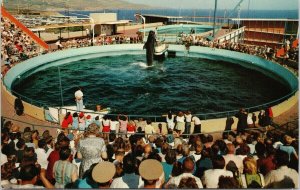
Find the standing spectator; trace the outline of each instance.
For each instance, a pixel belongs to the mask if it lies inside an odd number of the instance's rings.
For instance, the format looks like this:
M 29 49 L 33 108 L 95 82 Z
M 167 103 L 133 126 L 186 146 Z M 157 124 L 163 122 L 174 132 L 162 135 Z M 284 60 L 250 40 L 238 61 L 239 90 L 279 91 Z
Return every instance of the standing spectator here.
M 83 107 L 83 93 L 81 87 L 79 87 L 77 91 L 76 91 L 74 95 L 75 95 L 75 99 L 78 113 L 80 111 L 82 111 Z
M 37 156 L 37 160 L 38 162 L 41 166 L 41 168 L 47 169 L 48 164 L 47 157 L 47 153 L 45 149 L 46 149 L 47 145 L 46 141 L 44 140 L 46 139 L 42 139 L 38 141 L 38 147 L 35 151 L 35 152 Z
M 73 129 L 77 130 L 79 127 L 78 113 L 76 112 L 74 112 L 73 115 L 72 129 Z
M 191 111 L 187 111 L 185 115 L 184 113 L 185 121 L 185 127 L 184 134 L 188 134 L 187 135 L 186 137 L 190 136 L 188 135 L 191 134 L 191 128 L 192 116 Z
M 83 112 L 80 112 L 78 120 L 79 125 L 77 126 L 79 126 L 79 130 L 82 131 L 84 131 L 86 127 L 86 124 L 85 117 Z
M 115 117 L 112 117 L 110 123 L 110 132 L 114 134 L 115 134 L 117 130 L 117 127 L 119 123 L 120 122 L 116 121 Z
M 170 129 L 174 130 L 175 122 L 174 124 L 174 119 L 176 115 L 173 115 L 171 111 L 169 111 L 166 117 L 166 120 L 168 129 Z
M 54 146 L 54 149 L 50 154 L 47 159 L 48 160 L 48 164 L 46 172 L 46 176 L 49 181 L 53 184 L 55 183 L 55 180 L 53 176 L 53 167 L 56 161 L 58 161 L 60 157 L 59 156 L 60 146 L 59 142 L 56 142 Z
M 181 135 L 185 130 L 185 118 L 183 112 L 180 111 L 176 117 L 176 130 L 178 130 Z
M 73 118 L 72 117 L 71 112 L 67 112 L 62 122 L 62 129 L 66 129 L 72 126 L 73 122 Z
M 199 117 L 195 116 L 192 117 L 192 122 L 194 122 L 194 130 L 193 134 L 197 134 L 201 133 L 201 121 Z
M 63 147 L 65 148 L 60 149 L 59 154 L 60 160 L 55 162 L 53 169 L 53 175 L 55 178 L 56 183 L 55 184 L 55 188 L 65 188 L 65 184 L 66 185 L 77 180 L 78 176 L 77 171 L 77 166 L 69 161 L 69 159 L 71 156 L 71 149 L 67 147 Z
M 127 132 L 129 135 L 127 136 L 131 136 L 130 135 L 135 133 L 136 129 L 135 122 L 132 120 L 130 120 L 127 125 Z
M 111 121 L 110 120 L 108 117 L 108 116 L 105 115 L 102 120 L 102 124 L 103 128 L 102 127 L 103 137 L 104 139 L 108 139 L 107 138 L 110 132 Z
M 92 123 L 87 129 L 87 137 L 83 139 L 82 139 L 78 142 L 78 146 L 77 151 L 78 149 L 77 155 L 79 159 L 82 159 L 82 164 L 81 162 L 79 176 L 81 177 L 83 176 L 84 172 L 88 170 L 92 164 L 100 162 L 104 159 L 107 159 L 107 156 L 105 143 L 103 139 L 95 136 L 99 133 L 99 129 L 96 124 Z
M 152 123 L 150 119 L 148 119 L 147 122 L 147 124 L 145 128 L 145 132 L 147 139 L 149 136 L 150 135 L 156 133 L 154 127 L 153 128 Z
M 241 110 L 234 116 L 238 118 L 237 131 L 239 133 L 243 133 L 245 129 L 246 129 L 248 125 L 247 124 L 247 113 L 244 108 L 239 109 Z
M 125 134 L 126 137 L 127 130 L 128 118 L 127 116 L 123 114 L 119 114 L 118 116 L 119 126 L 119 133 Z

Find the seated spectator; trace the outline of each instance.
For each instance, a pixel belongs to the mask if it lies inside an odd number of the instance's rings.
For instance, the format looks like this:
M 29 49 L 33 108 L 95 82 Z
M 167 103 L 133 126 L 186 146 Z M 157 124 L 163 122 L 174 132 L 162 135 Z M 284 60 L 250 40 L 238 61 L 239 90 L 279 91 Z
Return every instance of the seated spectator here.
M 177 188 L 178 187 L 180 182 L 182 178 L 186 178 L 188 177 L 195 178 L 197 184 L 199 188 L 203 188 L 201 180 L 197 177 L 196 177 L 192 174 L 194 170 L 195 165 L 194 164 L 193 160 L 190 158 L 188 157 L 184 160 L 183 165 L 183 173 L 178 176 L 174 177 L 171 177 L 169 181 L 167 183 L 166 187 L 167 187 L 171 184 L 175 184 Z
M 196 172 L 195 172 L 197 177 L 202 178 L 202 175 L 203 177 L 205 171 L 213 168 L 212 161 L 212 159 L 210 157 L 210 149 L 203 149 L 201 155 L 201 159 L 196 162 Z
M 247 157 L 243 160 L 244 168 L 244 174 L 241 175 L 241 179 L 243 188 L 261 188 L 265 186 L 264 177 L 262 174 L 257 172 L 257 167 L 256 162 L 253 158 L 249 157 Z
M 271 187 L 275 184 L 273 183 L 281 183 L 280 186 L 282 188 L 298 188 L 299 182 L 299 176 L 297 172 L 293 169 L 287 167 L 289 160 L 288 153 L 280 150 L 277 150 L 275 157 L 277 168 L 276 170 L 273 170 L 268 173 L 267 174 L 265 177 L 265 181 L 266 187 Z M 293 182 L 291 183 L 287 183 L 285 184 L 281 182 L 283 182 Z M 292 186 L 290 185 L 293 184 Z
M 55 184 L 55 188 L 63 188 L 68 184 L 76 181 L 78 177 L 77 170 L 78 172 L 77 166 L 73 164 L 69 161 L 71 154 L 71 149 L 69 148 L 63 147 L 65 148 L 60 149 L 59 154 L 60 160 L 55 162 L 54 166 L 53 167 L 53 175 L 55 179 L 56 183 Z
M 138 165 L 138 161 L 134 156 L 134 155 L 129 153 L 129 154 L 126 155 L 123 160 L 123 169 L 124 175 L 121 177 L 115 178 L 112 183 L 110 187 L 111 188 L 138 188 L 139 182 L 139 175 L 136 175 Z
M 106 161 L 98 163 L 93 169 L 92 172 L 92 177 L 95 182 L 97 182 L 97 184 L 98 188 L 102 189 L 106 189 L 110 188 L 110 186 L 113 180 L 112 181 L 114 174 L 115 176 L 116 170 L 115 165 L 109 162 Z
M 25 189 L 44 188 L 43 186 L 39 186 L 35 185 L 39 175 L 40 177 L 40 178 L 46 188 L 53 188 L 52 184 L 46 179 L 45 174 L 45 170 L 43 169 L 37 168 L 36 165 L 32 164 L 31 164 L 21 167 L 20 172 L 23 175 L 20 175 L 21 183 L 18 185 L 12 185 L 12 188 L 15 189 Z
M 167 182 L 169 179 L 171 175 L 173 169 L 173 165 L 176 161 L 176 155 L 175 150 L 168 150 L 165 157 L 165 162 L 162 162 L 163 169 L 165 173 L 165 181 Z
M 243 163 L 241 158 L 236 155 L 235 154 L 235 148 L 233 144 L 227 144 L 227 154 L 223 156 L 225 160 L 225 166 L 227 165 L 230 160 L 231 160 L 235 163 L 238 168 L 240 173 L 243 173 Z
M 221 156 L 216 156 L 216 157 L 212 159 L 213 169 L 206 170 L 204 173 L 204 175 L 202 178 L 203 185 L 207 188 L 216 188 L 218 187 L 219 177 L 222 176 L 226 176 L 233 177 L 233 173 L 224 169 L 225 165 L 225 159 Z
M 239 184 L 238 180 L 233 177 L 224 176 L 220 176 L 219 178 L 218 187 L 220 189 L 237 189 L 241 188 L 240 184 Z
M 296 151 L 295 150 L 293 146 L 291 146 L 292 142 L 296 140 L 288 135 L 285 135 L 284 138 L 284 145 L 279 146 L 279 149 L 288 153 L 289 158 L 289 162 L 291 158 L 292 153 L 294 157 L 298 160 L 298 156 Z
M 196 182 L 195 178 L 189 177 L 187 178 L 182 178 L 178 186 L 179 189 L 199 189 L 199 188 Z
M 267 149 L 269 150 L 268 152 L 265 146 L 266 145 L 261 142 L 259 142 L 255 145 L 255 149 L 258 157 L 257 164 L 258 171 L 264 175 L 264 176 L 271 171 L 276 169 L 276 165 L 274 162 L 274 155 L 276 153 L 272 151 L 275 149 Z
M 157 188 L 156 183 L 158 182 L 160 178 L 163 174 L 163 168 L 160 162 L 154 159 L 147 159 L 143 161 L 142 161 L 139 167 L 139 173 L 144 183 L 144 186 L 140 188 Z M 160 187 L 162 186 L 158 187 L 158 188 L 162 188 Z

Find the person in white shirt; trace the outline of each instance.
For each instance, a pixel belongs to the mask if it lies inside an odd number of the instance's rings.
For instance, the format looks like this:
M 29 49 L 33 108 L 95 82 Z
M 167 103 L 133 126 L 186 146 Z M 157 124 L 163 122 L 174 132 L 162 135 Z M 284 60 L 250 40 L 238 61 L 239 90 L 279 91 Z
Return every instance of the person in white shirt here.
M 151 133 L 152 134 L 156 133 L 156 132 L 153 126 L 152 125 L 151 119 L 150 121 L 148 118 L 147 123 L 147 125 L 145 127 L 145 132 L 147 139 Z
M 112 183 L 110 187 L 111 188 L 130 188 L 130 189 L 134 188 L 138 188 L 140 176 L 135 174 L 135 172 L 137 169 L 137 160 L 134 156 L 134 155 L 130 153 L 126 155 L 123 160 L 123 169 L 124 175 L 121 177 L 115 178 Z
M 275 157 L 277 168 L 276 170 L 272 170 L 268 173 L 265 176 L 265 180 L 266 188 L 280 188 L 284 189 L 289 188 L 299 188 L 299 175 L 297 171 L 288 167 L 289 159 L 288 153 L 280 150 L 277 150 Z
M 227 154 L 223 156 L 225 160 L 225 166 L 227 165 L 230 160 L 232 160 L 236 165 L 238 167 L 239 173 L 243 173 L 243 162 L 241 158 L 234 154 L 235 152 L 235 148 L 233 144 L 232 143 L 228 143 L 230 144 L 227 144 L 227 148 L 228 150 Z
M 176 130 L 180 131 L 180 135 L 181 134 L 185 131 L 185 118 L 183 112 L 180 111 L 176 117 Z
M 80 90 L 82 90 L 79 86 L 79 89 L 75 92 L 74 96 L 75 94 L 75 98 L 77 109 L 77 111 L 81 111 L 83 108 L 83 92 Z
M 203 188 L 203 186 L 201 180 L 197 177 L 192 174 L 194 170 L 195 165 L 192 159 L 193 158 L 187 157 L 183 162 L 183 173 L 175 177 L 171 177 L 170 179 L 167 183 L 165 187 L 165 188 L 172 187 L 170 186 L 175 185 L 177 188 L 182 178 L 186 178 L 190 177 L 195 179 L 198 186 L 198 188 Z
M 213 159 L 212 158 L 213 169 L 206 170 L 204 173 L 204 175 L 202 178 L 203 185 L 207 187 L 205 188 L 218 188 L 219 178 L 220 176 L 224 176 L 233 177 L 233 173 L 224 169 L 225 165 L 225 160 L 222 156 L 218 155 L 218 156 Z
M 38 141 L 38 147 L 39 148 L 35 149 L 35 152 L 37 156 L 37 161 L 41 166 L 41 168 L 47 169 L 48 163 L 47 157 L 47 153 L 45 149 L 47 145 L 47 144 L 45 140 L 46 139 L 42 139 Z
M 117 121 L 112 117 L 111 116 L 110 125 L 110 132 L 112 133 L 116 133 L 117 132 L 117 128 L 119 123 L 119 121 Z
M 170 129 L 174 130 L 174 128 L 175 124 L 174 119 L 176 115 L 173 115 L 171 111 L 170 110 L 166 116 L 165 114 L 168 129 Z
M 196 134 L 201 133 L 201 121 L 197 116 L 193 116 L 192 118 L 192 122 L 194 122 L 194 132 L 192 133 Z

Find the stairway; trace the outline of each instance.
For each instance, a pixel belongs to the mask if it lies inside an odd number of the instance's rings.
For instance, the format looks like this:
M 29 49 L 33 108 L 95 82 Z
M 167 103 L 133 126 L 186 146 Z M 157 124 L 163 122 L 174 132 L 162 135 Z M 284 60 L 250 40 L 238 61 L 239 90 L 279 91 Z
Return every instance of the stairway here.
M 50 49 L 49 48 L 48 44 L 46 43 L 37 36 L 23 24 L 19 21 L 7 11 L 4 7 L 3 5 L 1 8 L 2 16 L 7 18 L 17 26 L 24 32 L 29 36 L 38 44 L 43 48 L 46 50 Z

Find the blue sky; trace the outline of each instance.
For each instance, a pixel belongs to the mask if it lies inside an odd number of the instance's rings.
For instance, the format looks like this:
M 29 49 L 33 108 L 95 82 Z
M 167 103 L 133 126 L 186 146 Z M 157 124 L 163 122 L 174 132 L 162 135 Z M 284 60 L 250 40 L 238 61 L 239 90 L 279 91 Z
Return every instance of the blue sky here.
M 214 7 L 214 0 L 124 0 L 133 3 L 143 4 L 150 5 L 157 7 L 171 8 L 180 9 L 178 8 L 187 9 L 191 8 L 200 9 L 209 9 Z M 248 2 L 250 1 L 250 9 L 271 10 L 298 10 L 298 0 L 248 0 L 244 0 L 241 7 L 243 9 L 248 9 Z M 232 9 L 239 1 L 240 0 L 218 0 L 218 9 Z

